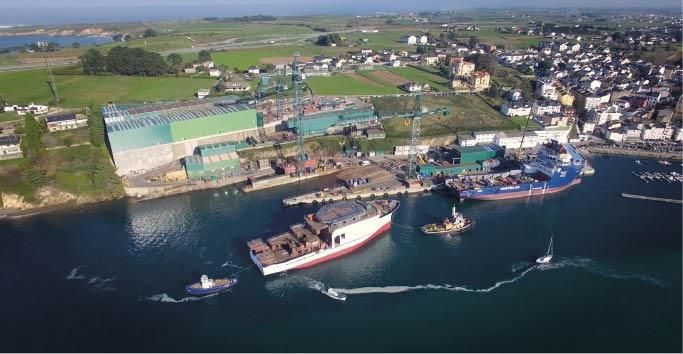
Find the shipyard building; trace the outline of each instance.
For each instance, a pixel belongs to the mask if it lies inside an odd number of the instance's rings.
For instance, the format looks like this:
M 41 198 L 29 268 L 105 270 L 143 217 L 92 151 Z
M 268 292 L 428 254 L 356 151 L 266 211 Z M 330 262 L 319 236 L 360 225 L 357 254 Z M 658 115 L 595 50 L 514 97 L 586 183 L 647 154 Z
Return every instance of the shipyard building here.
M 489 171 L 489 170 L 498 166 L 499 162 L 496 158 L 503 157 L 504 150 L 493 144 L 481 144 L 483 145 L 467 146 L 441 147 L 429 154 L 430 158 L 429 162 L 424 161 L 418 165 L 418 169 L 419 173 L 424 176 L 442 175 L 447 176 Z
M 230 168 L 234 166 L 234 161 L 228 165 L 222 166 L 223 162 L 217 162 L 226 159 L 235 160 L 230 147 L 221 147 L 220 144 L 237 141 L 244 141 L 248 137 L 258 136 L 257 113 L 251 105 L 237 102 L 235 97 L 222 97 L 214 100 L 209 100 L 139 105 L 127 105 L 111 104 L 102 108 L 109 147 L 119 175 L 135 174 L 145 172 L 195 154 L 199 150 L 199 155 L 188 159 L 193 161 L 193 170 L 197 171 L 200 167 L 198 157 L 202 160 L 202 167 L 206 163 L 210 172 L 217 166 Z
M 346 109 L 333 111 L 316 113 L 307 115 L 304 115 L 302 122 L 302 132 L 304 136 L 309 136 L 333 134 L 337 134 L 344 133 L 344 129 L 353 127 L 360 129 L 378 124 L 378 120 L 372 108 L 347 108 Z M 291 119 L 287 122 L 289 129 L 295 128 L 295 120 Z

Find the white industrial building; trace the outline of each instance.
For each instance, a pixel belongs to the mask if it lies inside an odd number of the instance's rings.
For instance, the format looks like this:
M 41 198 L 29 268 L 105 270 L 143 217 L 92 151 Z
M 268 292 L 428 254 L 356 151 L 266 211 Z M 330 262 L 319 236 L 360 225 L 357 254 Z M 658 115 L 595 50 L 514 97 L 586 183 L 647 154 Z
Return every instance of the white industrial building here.
M 542 140 L 534 131 L 520 132 L 500 132 L 495 135 L 494 140 L 494 144 L 507 149 L 532 148 L 539 144 Z
M 496 132 L 484 131 L 480 132 L 474 132 L 473 135 L 476 140 L 477 144 L 493 143 L 495 138 Z

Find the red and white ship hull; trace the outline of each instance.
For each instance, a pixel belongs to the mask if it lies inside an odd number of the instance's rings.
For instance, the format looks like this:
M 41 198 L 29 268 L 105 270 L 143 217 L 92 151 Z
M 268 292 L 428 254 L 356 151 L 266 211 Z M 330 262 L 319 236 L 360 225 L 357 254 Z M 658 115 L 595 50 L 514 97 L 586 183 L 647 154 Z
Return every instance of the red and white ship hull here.
M 264 276 L 278 273 L 294 269 L 301 269 L 313 266 L 320 263 L 325 262 L 352 252 L 359 248 L 371 240 L 390 229 L 393 215 L 398 208 L 398 204 L 392 211 L 382 216 L 380 215 L 357 222 L 337 229 L 333 232 L 332 239 L 339 237 L 340 242 L 333 247 L 307 254 L 301 256 L 282 263 L 279 263 L 264 267 L 259 261 L 254 253 L 250 251 L 250 257 Z

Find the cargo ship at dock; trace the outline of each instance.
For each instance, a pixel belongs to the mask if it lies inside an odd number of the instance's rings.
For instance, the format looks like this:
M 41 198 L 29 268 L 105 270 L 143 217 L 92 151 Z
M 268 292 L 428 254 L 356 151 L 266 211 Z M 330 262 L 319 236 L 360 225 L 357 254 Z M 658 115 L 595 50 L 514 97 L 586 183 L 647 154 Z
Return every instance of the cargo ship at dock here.
M 321 207 L 316 213 L 305 216 L 303 223 L 291 225 L 287 232 L 268 237 L 265 241 L 261 238 L 253 239 L 247 243 L 252 260 L 264 276 L 284 272 L 289 270 L 306 268 L 344 255 L 352 252 L 391 228 L 392 218 L 400 203 L 394 200 L 377 200 L 368 202 L 356 201 L 346 201 Z
M 509 171 L 502 173 L 466 176 L 448 180 L 447 184 L 460 200 L 470 199 L 481 200 L 498 200 L 550 194 L 562 191 L 580 183 L 582 171 L 586 163 L 585 158 L 570 144 L 560 144 L 554 141 L 542 146 L 535 157 L 521 164 L 519 169 Z

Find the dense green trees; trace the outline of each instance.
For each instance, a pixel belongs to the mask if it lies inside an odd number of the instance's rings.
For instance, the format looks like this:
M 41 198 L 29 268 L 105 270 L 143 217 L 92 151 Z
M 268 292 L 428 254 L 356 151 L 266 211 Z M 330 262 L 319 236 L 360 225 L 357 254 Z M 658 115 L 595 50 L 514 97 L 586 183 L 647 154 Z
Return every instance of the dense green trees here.
M 327 35 L 323 35 L 318 37 L 316 44 L 322 46 L 329 46 L 334 43 L 335 45 L 339 46 L 343 44 L 343 42 L 340 35 L 338 34 L 329 34 Z
M 83 73 L 87 75 L 96 75 L 105 72 L 106 68 L 106 63 L 105 58 L 98 50 L 94 49 L 90 49 L 80 57 L 83 68 Z
M 122 75 L 159 76 L 165 74 L 168 70 L 168 65 L 162 56 L 157 53 L 148 52 L 140 48 L 130 48 L 117 46 L 110 50 L 107 56 L 105 56 L 95 49 L 88 50 L 81 58 L 84 74 L 89 75 L 94 75 L 106 72 Z
M 43 128 L 40 123 L 36 120 L 32 114 L 26 114 L 24 121 L 24 130 L 25 134 L 21 142 L 21 147 L 24 155 L 27 159 L 32 160 L 37 159 L 44 151 L 44 146 L 41 140 L 41 138 L 44 132 Z
M 469 39 L 468 43 L 470 48 L 475 48 L 480 42 L 479 38 L 475 36 L 471 36 Z
M 110 50 L 106 58 L 106 63 L 107 71 L 115 74 L 126 75 L 157 76 L 161 75 L 167 72 L 168 68 L 166 63 L 159 53 L 148 52 L 140 48 L 130 48 L 117 46 Z
M 207 50 L 200 50 L 198 54 L 198 61 L 201 62 L 211 61 L 212 60 L 211 55 L 211 53 Z
M 474 63 L 477 70 L 482 70 L 488 72 L 491 76 L 495 75 L 497 64 L 494 56 L 489 54 L 475 54 L 465 58 L 466 60 Z
M 151 37 L 155 37 L 157 36 L 157 32 L 154 30 L 150 28 L 149 28 L 144 31 L 143 36 L 145 38 Z

